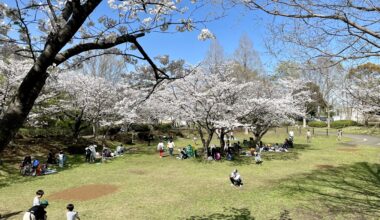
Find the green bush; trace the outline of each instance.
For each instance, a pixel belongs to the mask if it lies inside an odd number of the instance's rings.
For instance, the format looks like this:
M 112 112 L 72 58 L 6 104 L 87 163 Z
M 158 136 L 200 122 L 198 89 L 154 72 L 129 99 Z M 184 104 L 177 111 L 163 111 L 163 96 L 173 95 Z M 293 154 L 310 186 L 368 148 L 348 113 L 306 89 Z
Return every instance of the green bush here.
M 338 120 L 340 121 L 335 121 L 330 124 L 331 128 L 333 128 L 340 129 L 345 127 L 354 126 L 358 125 L 358 123 L 354 121 L 350 120 Z
M 165 133 L 169 132 L 172 128 L 172 125 L 170 124 L 159 124 L 152 126 L 154 127 L 154 131 L 155 130 Z
M 322 121 L 312 121 L 308 123 L 308 126 L 311 127 L 326 127 L 327 125 L 327 123 Z

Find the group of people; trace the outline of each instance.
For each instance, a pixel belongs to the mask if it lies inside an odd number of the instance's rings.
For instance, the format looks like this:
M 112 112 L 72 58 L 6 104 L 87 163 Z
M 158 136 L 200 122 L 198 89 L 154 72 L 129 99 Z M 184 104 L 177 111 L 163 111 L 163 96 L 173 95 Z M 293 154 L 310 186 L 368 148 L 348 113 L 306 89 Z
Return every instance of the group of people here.
M 56 155 L 54 155 L 52 151 L 50 151 L 47 158 L 46 163 L 41 163 L 41 161 L 36 158 L 32 160 L 32 157 L 29 155 L 25 156 L 23 160 L 20 165 L 20 173 L 24 176 L 36 176 L 49 174 L 57 172 L 57 171 L 53 169 L 48 169 L 49 165 L 57 165 L 62 168 L 64 165 L 66 161 L 66 155 L 61 151 Z
M 44 190 L 37 190 L 35 198 L 34 196 L 32 207 L 30 208 L 24 213 L 23 220 L 47 220 L 47 213 L 46 209 L 49 204 L 47 200 L 41 200 L 44 194 Z M 79 213 L 75 211 L 74 210 L 74 205 L 69 203 L 66 207 L 67 211 L 66 216 L 67 220 L 80 220 Z
M 103 143 L 103 147 L 101 153 L 100 153 L 96 151 L 97 145 L 93 144 L 85 148 L 85 158 L 86 162 L 93 163 L 98 158 L 103 160 L 101 161 L 106 161 L 104 160 L 122 155 L 123 155 L 126 150 L 126 148 L 121 144 L 117 146 L 115 151 L 111 152 L 113 151 L 104 144 Z

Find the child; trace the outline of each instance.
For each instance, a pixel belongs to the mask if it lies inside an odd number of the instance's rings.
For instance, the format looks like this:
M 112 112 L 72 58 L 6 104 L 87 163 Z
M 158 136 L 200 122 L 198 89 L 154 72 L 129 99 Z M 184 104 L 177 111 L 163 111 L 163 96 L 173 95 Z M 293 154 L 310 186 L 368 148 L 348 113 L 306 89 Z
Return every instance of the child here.
M 67 220 L 73 220 L 77 219 L 80 220 L 78 212 L 74 211 L 73 212 L 74 206 L 73 204 L 68 204 L 66 208 L 67 208 L 67 211 L 68 209 L 66 216 L 67 214 Z
M 45 220 L 47 219 L 46 210 L 45 210 L 48 205 L 48 201 L 47 200 L 43 200 L 40 205 L 37 205 L 32 207 L 24 214 L 23 219 L 24 220 Z
M 163 156 L 164 149 L 164 145 L 162 141 L 162 139 L 157 146 L 157 150 L 159 151 L 160 158 L 164 157 Z
M 240 174 L 239 174 L 237 169 L 236 169 L 231 173 L 230 177 L 231 185 L 233 186 L 242 187 L 243 184 L 241 179 Z
M 66 158 L 63 152 L 64 151 L 60 151 L 58 155 L 59 167 L 62 167 L 60 168 L 64 167 L 64 163 Z
M 34 198 L 33 202 L 33 206 L 37 206 L 40 205 L 40 200 L 44 194 L 44 191 L 43 190 L 39 190 L 36 192 L 36 196 Z

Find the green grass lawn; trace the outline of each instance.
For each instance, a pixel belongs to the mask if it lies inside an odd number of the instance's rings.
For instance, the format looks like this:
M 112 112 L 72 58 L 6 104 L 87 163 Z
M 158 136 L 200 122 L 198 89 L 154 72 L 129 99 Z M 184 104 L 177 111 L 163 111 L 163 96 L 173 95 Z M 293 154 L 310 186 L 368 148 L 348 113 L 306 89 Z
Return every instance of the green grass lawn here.
M 242 158 L 236 161 L 208 162 L 192 159 L 182 161 L 169 157 L 159 158 L 154 146 L 148 147 L 140 147 L 141 150 L 102 164 L 81 164 L 79 157 L 71 157 L 69 161 L 75 165 L 54 175 L 18 178 L 11 176 L 3 178 L 0 185 L 0 214 L 11 214 L 10 219 L 21 219 L 22 212 L 30 207 L 36 190 L 43 189 L 50 204 L 47 210 L 49 219 L 65 219 L 65 210 L 66 204 L 73 202 L 82 219 L 291 219 L 380 219 L 380 148 L 362 146 L 358 147 L 350 147 L 337 142 L 335 136 L 318 136 L 313 139 L 311 144 L 307 144 L 304 135 L 296 135 L 295 140 L 297 146 L 289 153 L 263 153 L 263 158 L 267 158 L 262 165 L 255 165 L 251 158 Z M 87 184 L 111 184 L 118 187 L 117 192 L 90 201 L 64 201 L 49 199 L 49 195 L 70 188 Z M 236 188 L 230 185 L 228 176 L 235 167 L 243 177 L 244 187 Z M 263 138 L 265 143 L 283 142 L 284 133 L 271 131 Z M 175 141 L 177 147 L 192 143 L 191 139 L 182 138 Z M 241 133 L 237 133 L 239 140 L 247 137 Z

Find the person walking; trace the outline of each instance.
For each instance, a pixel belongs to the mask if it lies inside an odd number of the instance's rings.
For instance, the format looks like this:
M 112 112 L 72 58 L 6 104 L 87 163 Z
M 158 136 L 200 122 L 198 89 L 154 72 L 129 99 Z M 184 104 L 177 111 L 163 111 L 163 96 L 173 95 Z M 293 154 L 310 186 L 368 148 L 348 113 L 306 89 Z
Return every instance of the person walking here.
M 46 212 L 45 210 L 48 205 L 48 201 L 46 200 L 44 200 L 40 202 L 40 205 L 37 205 L 32 207 L 24 214 L 23 219 L 24 220 L 46 220 L 47 218 Z
M 307 138 L 307 143 L 310 143 L 311 141 L 311 133 L 309 129 L 306 134 Z
M 343 130 L 339 129 L 337 135 L 338 137 L 338 141 L 341 141 L 342 139 L 342 131 Z
M 66 217 L 67 215 L 67 220 L 80 220 L 79 213 L 75 211 L 74 210 L 74 205 L 72 204 L 68 204 L 66 208 L 67 210 Z
M 163 156 L 164 148 L 164 144 L 162 140 L 161 139 L 157 146 L 157 150 L 159 151 L 160 158 L 164 157 Z
M 169 139 L 167 146 L 167 147 L 169 151 L 170 156 L 173 156 L 173 153 L 175 145 L 173 141 L 171 140 L 173 139 Z

